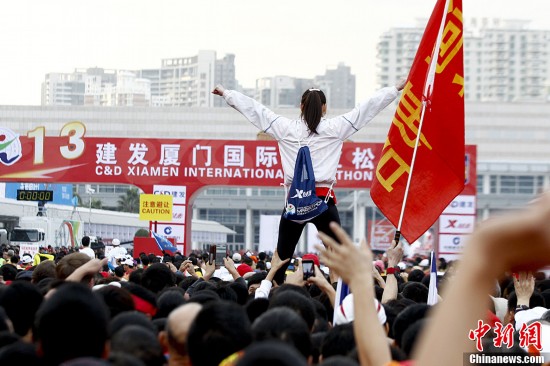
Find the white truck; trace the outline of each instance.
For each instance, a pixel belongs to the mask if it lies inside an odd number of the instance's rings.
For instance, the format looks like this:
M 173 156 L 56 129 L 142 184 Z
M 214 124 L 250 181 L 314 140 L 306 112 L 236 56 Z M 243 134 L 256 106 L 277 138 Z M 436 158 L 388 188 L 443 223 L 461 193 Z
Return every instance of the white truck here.
M 28 245 L 39 246 L 37 247 L 50 245 L 53 247 L 69 246 L 80 245 L 80 241 L 83 235 L 83 226 L 80 221 L 66 220 L 41 216 L 30 216 L 19 218 L 19 226 L 15 227 L 10 233 L 9 238 L 11 245 L 16 245 L 23 246 Z

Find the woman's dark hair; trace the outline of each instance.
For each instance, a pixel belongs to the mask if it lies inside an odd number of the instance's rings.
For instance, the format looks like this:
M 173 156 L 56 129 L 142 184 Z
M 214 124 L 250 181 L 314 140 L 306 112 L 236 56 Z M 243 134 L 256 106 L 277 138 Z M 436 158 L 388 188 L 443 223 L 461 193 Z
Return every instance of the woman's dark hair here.
M 301 116 L 305 121 L 311 133 L 317 134 L 316 129 L 322 117 L 322 107 L 326 102 L 326 98 L 324 94 L 321 90 L 317 89 L 309 89 L 304 92 L 301 99 L 301 103 L 302 107 Z

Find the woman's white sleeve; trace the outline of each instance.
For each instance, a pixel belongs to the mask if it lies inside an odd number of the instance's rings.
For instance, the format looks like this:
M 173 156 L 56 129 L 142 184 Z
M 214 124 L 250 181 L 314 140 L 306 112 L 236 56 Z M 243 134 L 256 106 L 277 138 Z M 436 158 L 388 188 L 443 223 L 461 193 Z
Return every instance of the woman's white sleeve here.
M 260 298 L 268 298 L 270 291 L 272 287 L 272 283 L 270 281 L 266 280 L 262 280 L 260 285 L 261 286 L 256 289 L 255 294 L 255 299 Z
M 365 126 L 379 113 L 391 103 L 397 96 L 400 92 L 394 87 L 387 87 L 379 90 L 368 99 L 361 103 L 351 111 L 343 115 L 333 118 L 332 121 L 336 125 L 333 127 L 337 128 L 339 136 L 343 141 Z
M 282 126 L 275 122 L 285 120 L 287 119 L 276 114 L 268 108 L 251 98 L 233 90 L 226 90 L 223 95 L 224 98 L 229 105 L 238 111 L 256 127 L 278 139 L 281 133 L 280 129 Z

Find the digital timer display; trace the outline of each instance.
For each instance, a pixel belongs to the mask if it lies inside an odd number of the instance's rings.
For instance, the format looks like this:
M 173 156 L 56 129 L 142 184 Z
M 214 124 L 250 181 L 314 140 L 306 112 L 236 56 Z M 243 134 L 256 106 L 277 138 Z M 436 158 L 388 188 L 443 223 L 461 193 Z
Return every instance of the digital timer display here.
M 53 201 L 53 190 L 17 190 L 17 200 L 22 201 L 46 201 L 50 202 Z

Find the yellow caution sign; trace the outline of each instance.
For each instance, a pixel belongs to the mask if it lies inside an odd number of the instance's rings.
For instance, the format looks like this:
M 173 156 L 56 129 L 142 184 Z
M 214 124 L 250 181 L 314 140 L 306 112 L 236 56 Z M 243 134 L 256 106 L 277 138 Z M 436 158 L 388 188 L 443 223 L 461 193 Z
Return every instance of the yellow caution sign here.
M 165 221 L 169 222 L 172 221 L 172 209 L 173 195 L 144 194 L 140 194 L 140 202 L 139 219 L 147 221 Z

